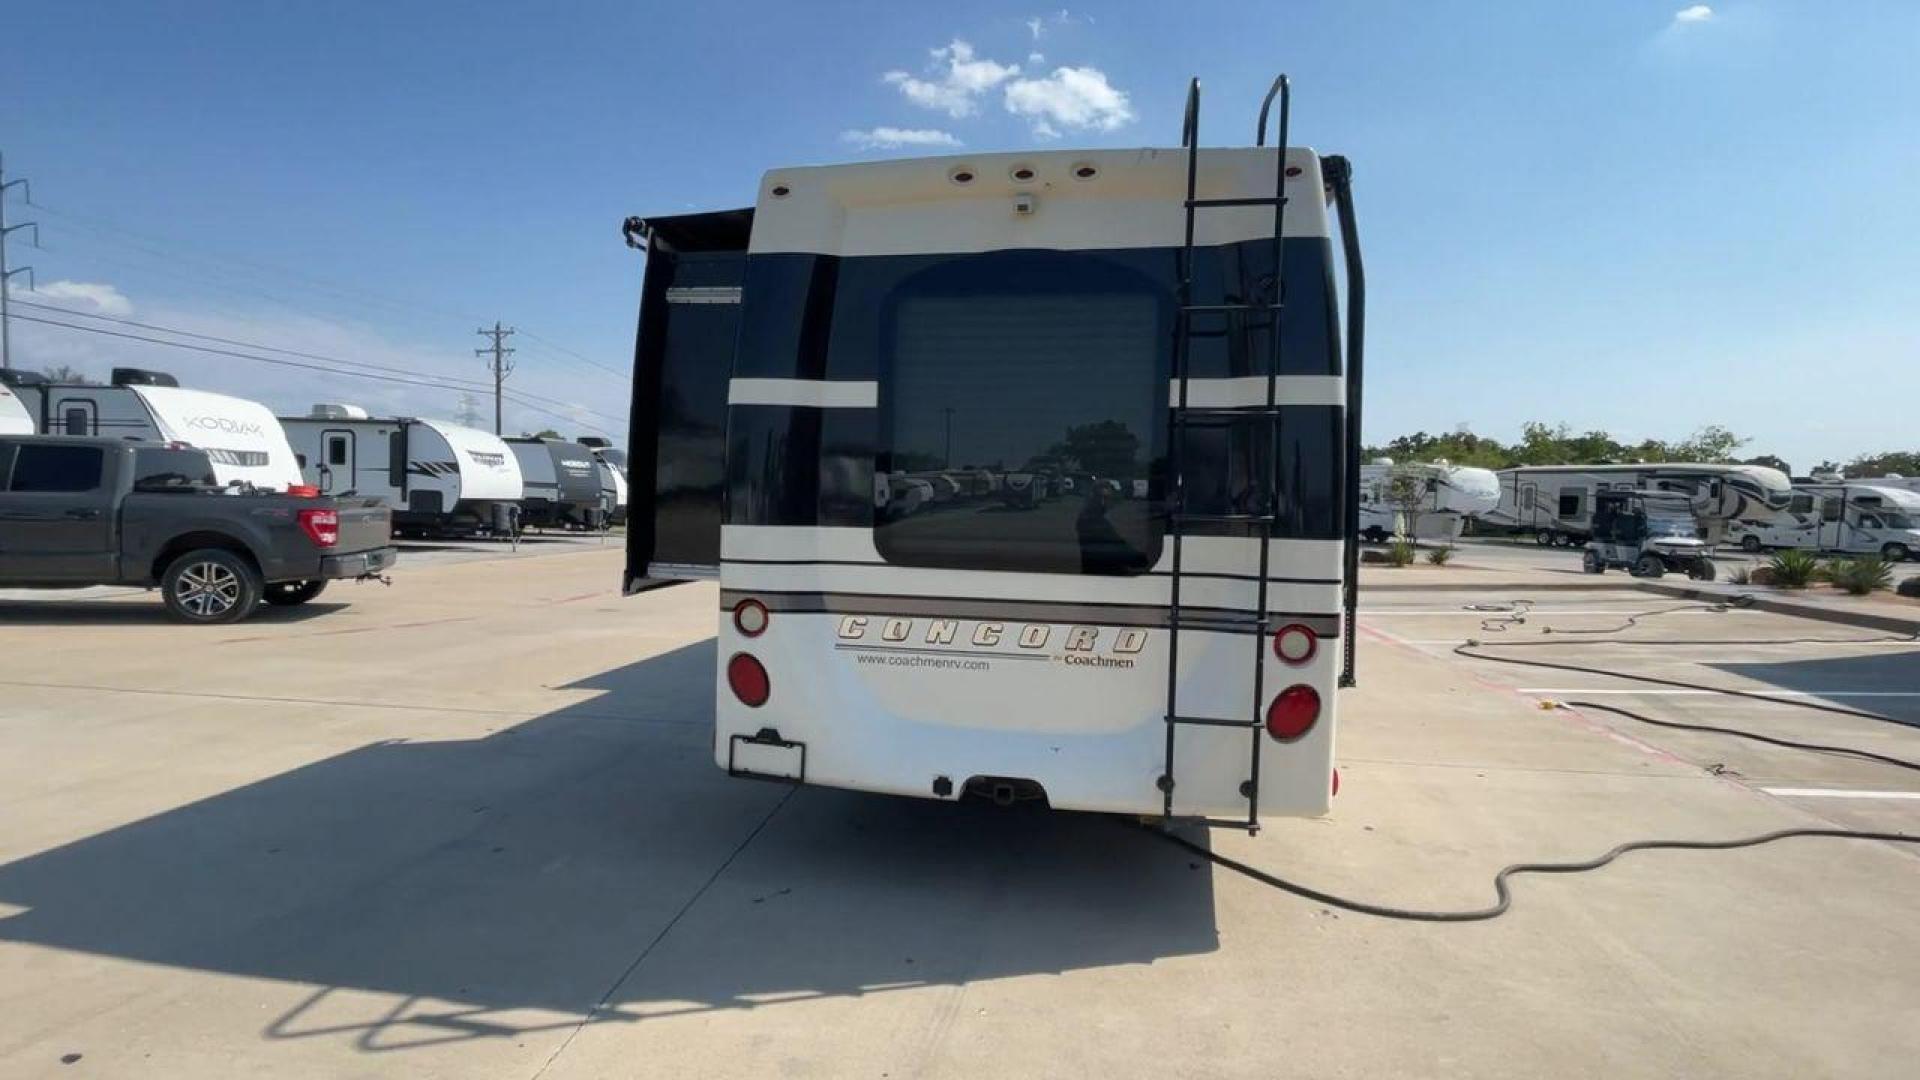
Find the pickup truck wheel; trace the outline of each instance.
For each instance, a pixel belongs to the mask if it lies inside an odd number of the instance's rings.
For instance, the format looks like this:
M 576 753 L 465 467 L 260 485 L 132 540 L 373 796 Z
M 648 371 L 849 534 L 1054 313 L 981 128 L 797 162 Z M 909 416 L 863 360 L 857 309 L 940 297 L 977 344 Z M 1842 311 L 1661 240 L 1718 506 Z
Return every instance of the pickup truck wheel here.
M 323 579 L 275 583 L 265 586 L 263 598 L 268 604 L 280 606 L 294 606 L 307 602 L 321 593 L 327 585 L 327 581 Z
M 165 605 L 175 617 L 190 623 L 214 624 L 240 621 L 251 614 L 261 601 L 263 588 L 259 574 L 244 558 L 224 549 L 201 549 L 189 552 L 175 559 L 164 572 L 161 584 Z

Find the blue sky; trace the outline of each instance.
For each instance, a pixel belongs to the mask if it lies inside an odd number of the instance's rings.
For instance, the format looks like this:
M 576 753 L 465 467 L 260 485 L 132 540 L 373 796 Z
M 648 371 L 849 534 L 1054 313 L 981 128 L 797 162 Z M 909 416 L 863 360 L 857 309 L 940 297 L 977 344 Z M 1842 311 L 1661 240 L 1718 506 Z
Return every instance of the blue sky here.
M 1245 142 L 1264 83 L 1284 68 L 1296 84 L 1295 142 L 1353 158 L 1371 282 L 1369 438 L 1459 427 L 1508 439 L 1530 418 L 1665 438 L 1721 422 L 1795 463 L 1919 445 L 1920 374 L 1920 5 L 1903 2 L 1396 3 L 1332 0 L 1316 3 L 1109 3 L 1050 10 L 1033 4 L 84 4 L 11 6 L 0 35 L 0 149 L 45 209 L 10 204 L 10 221 L 39 220 L 47 251 L 13 249 L 62 305 L 441 376 L 481 374 L 473 328 L 496 317 L 525 329 L 512 386 L 563 403 L 574 424 L 514 409 L 509 426 L 619 426 L 626 387 L 601 369 L 628 367 L 640 262 L 617 238 L 622 216 L 744 204 L 767 167 L 965 148 L 1174 143 L 1186 77 L 1205 81 L 1207 141 Z M 454 410 L 453 393 L 345 380 L 17 324 L 16 360 L 94 367 L 138 360 L 287 408 L 343 399 L 431 414 Z M 906 149 L 869 146 L 915 133 Z

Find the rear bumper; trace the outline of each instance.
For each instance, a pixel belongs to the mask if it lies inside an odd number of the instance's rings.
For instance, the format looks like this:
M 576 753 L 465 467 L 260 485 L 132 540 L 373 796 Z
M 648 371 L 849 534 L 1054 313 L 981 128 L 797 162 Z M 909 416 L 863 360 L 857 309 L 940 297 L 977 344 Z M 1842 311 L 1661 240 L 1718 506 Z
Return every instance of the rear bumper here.
M 325 556 L 321 561 L 319 577 L 331 579 L 340 578 L 354 578 L 374 575 L 392 567 L 397 561 L 397 547 L 387 546 L 350 554 Z

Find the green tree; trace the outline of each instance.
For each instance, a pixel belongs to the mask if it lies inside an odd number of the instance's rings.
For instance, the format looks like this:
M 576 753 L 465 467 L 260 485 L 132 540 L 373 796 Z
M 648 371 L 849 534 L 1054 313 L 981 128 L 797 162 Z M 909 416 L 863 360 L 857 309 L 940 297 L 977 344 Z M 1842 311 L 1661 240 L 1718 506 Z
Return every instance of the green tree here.
M 1897 474 L 1904 476 L 1920 475 L 1920 451 L 1896 451 L 1857 457 L 1847 466 L 1846 472 L 1848 476 L 1873 477 Z
M 103 385 L 79 369 L 68 365 L 56 365 L 45 368 L 42 373 L 49 380 L 56 383 L 83 385 Z
M 1081 469 L 1100 477 L 1123 478 L 1134 476 L 1137 470 L 1136 461 L 1140 439 L 1119 421 L 1108 420 L 1069 428 L 1065 439 L 1049 451 L 1057 456 L 1077 461 Z
M 1788 462 L 1774 455 L 1761 455 L 1743 460 L 1740 464 L 1768 467 L 1776 469 L 1791 476 L 1792 470 Z

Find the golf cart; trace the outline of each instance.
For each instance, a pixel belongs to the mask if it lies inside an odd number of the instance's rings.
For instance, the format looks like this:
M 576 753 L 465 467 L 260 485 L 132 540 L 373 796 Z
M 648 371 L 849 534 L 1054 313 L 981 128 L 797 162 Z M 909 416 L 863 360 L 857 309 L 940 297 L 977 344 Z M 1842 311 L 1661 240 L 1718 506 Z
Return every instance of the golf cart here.
M 1596 493 L 1592 521 L 1592 535 L 1582 559 L 1585 572 L 1599 574 L 1610 568 L 1627 569 L 1633 576 L 1659 578 L 1669 571 L 1686 573 L 1692 579 L 1711 581 L 1716 577 L 1710 546 L 1700 538 L 1685 494 L 1641 491 L 1604 491 Z

